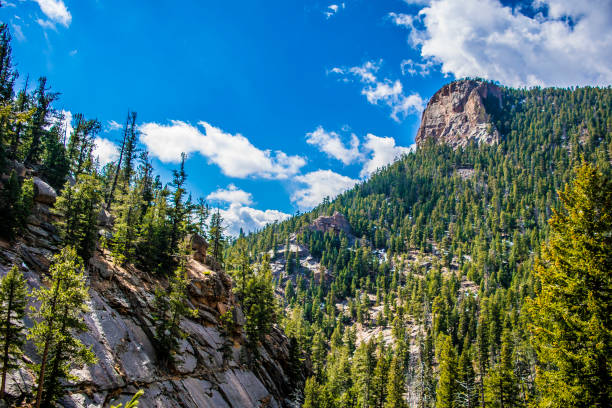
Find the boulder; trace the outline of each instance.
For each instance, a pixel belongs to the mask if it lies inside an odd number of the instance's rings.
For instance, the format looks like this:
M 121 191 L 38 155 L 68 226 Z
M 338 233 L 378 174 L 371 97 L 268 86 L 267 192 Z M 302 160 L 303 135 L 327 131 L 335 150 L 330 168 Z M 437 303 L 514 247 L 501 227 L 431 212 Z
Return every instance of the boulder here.
M 103 208 L 101 208 L 97 218 L 97 225 L 103 227 L 107 228 L 111 228 L 113 225 L 114 219 L 111 213 L 107 210 Z
M 55 190 L 49 185 L 41 179 L 37 177 L 33 177 L 34 187 L 34 200 L 37 202 L 49 205 L 53 205 L 57 198 L 57 194 Z
M 200 235 L 195 233 L 187 236 L 187 240 L 190 248 L 192 252 L 193 258 L 199 262 L 203 263 L 206 261 L 206 257 L 208 246 L 207 240 Z

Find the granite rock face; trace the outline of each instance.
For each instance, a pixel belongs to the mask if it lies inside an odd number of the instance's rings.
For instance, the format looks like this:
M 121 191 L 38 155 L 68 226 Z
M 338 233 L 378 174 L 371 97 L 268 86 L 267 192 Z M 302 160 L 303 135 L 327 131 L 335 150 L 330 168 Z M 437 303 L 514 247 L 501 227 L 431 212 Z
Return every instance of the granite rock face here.
M 426 140 L 431 139 L 436 143 L 445 143 L 450 145 L 454 148 L 463 147 L 472 142 L 479 144 L 483 143 L 491 145 L 499 142 L 500 134 L 490 120 L 490 115 L 487 111 L 486 106 L 501 106 L 502 96 L 501 89 L 493 84 L 475 80 L 459 80 L 446 85 L 436 92 L 430 100 L 422 116 L 421 124 L 415 139 L 418 146 L 422 146 Z
M 128 400 L 139 389 L 145 390 L 140 407 L 296 407 L 291 398 L 294 394 L 296 378 L 289 378 L 289 340 L 276 326 L 259 348 L 259 359 L 255 361 L 249 356 L 243 331 L 244 315 L 232 292 L 232 281 L 224 271 L 216 271 L 202 261 L 202 246 L 199 241 L 186 267 L 191 281 L 188 289 L 190 306 L 199 310 L 198 317 L 181 320 L 181 326 L 186 336 L 181 342 L 174 364 L 170 367 L 160 363 L 155 344 L 152 311 L 155 288 L 168 286 L 166 280 L 132 267 L 121 268 L 112 262 L 109 253 L 99 249 L 89 263 L 88 272 L 91 299 L 90 304 L 91 311 L 84 316 L 88 331 L 77 335 L 84 344 L 91 346 L 98 359 L 97 364 L 73 371 L 78 380 L 67 385 L 68 393 L 59 405 L 64 407 L 85 408 L 103 408 Z M 0 275 L 4 275 L 12 265 L 20 266 L 31 288 L 39 287 L 49 265 L 48 259 L 57 251 L 58 239 L 50 218 L 48 205 L 39 202 L 40 209 L 30 217 L 26 234 L 15 243 L 0 241 Z M 28 343 L 21 369 L 13 371 L 8 379 L 7 390 L 16 403 L 32 392 L 36 380 L 25 364 L 38 361 L 33 345 Z M 229 334 L 222 326 L 220 316 L 228 312 L 233 316 L 235 329 Z M 30 328 L 33 321 L 25 321 Z
M 311 223 L 310 228 L 315 231 L 319 231 L 324 233 L 328 231 L 339 232 L 343 232 L 350 235 L 351 229 L 350 225 L 344 216 L 340 212 L 336 212 L 331 216 L 320 216 Z

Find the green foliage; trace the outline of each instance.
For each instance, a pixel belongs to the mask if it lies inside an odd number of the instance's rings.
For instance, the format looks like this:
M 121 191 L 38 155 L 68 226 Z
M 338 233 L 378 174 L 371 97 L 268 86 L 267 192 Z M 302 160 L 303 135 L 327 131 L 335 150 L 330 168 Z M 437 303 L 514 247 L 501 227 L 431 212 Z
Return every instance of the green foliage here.
M 400 356 L 395 355 L 392 360 L 387 381 L 387 396 L 384 407 L 387 408 L 407 408 L 408 406 L 404 398 L 404 393 L 406 392 L 404 367 Z
M 610 406 L 612 390 L 612 273 L 612 183 L 610 178 L 602 174 L 597 167 L 584 162 L 576 171 L 576 178 L 559 193 L 561 209 L 554 211 L 550 220 L 551 232 L 549 241 L 543 245 L 541 258 L 535 263 L 535 272 L 541 286 L 530 306 L 532 321 L 531 329 L 539 358 L 538 387 L 541 395 L 540 406 L 574 406 L 578 407 L 597 406 Z
M 245 328 L 249 347 L 254 354 L 257 354 L 257 348 L 259 344 L 270 331 L 276 320 L 277 312 L 277 308 L 271 271 L 267 259 L 264 259 L 257 272 L 252 274 L 247 280 L 244 286 L 244 291 L 240 294 L 246 321 Z
M 27 337 L 32 340 L 41 357 L 41 362 L 35 366 L 38 388 L 37 393 L 36 406 L 51 407 L 55 400 L 63 394 L 63 379 L 74 379 L 70 372 L 71 368 L 95 363 L 96 359 L 91 349 L 85 346 L 74 336 L 74 332 L 83 332 L 88 329 L 81 315 L 89 310 L 87 303 L 89 296 L 84 274 L 82 261 L 73 247 L 65 247 L 60 253 L 54 256 L 49 271 L 49 277 L 41 288 L 34 290 L 33 295 L 40 306 L 36 308 L 32 307 L 34 324 Z
M 523 406 L 519 396 L 519 383 L 514 371 L 514 360 L 513 349 L 509 331 L 505 330 L 503 334 L 500 357 L 500 361 L 489 371 L 485 381 L 485 399 L 487 406 L 494 407 L 518 407 Z
M 196 317 L 198 314 L 198 310 L 189 308 L 188 303 L 188 291 L 189 279 L 183 262 L 181 263 L 174 273 L 170 280 L 167 292 L 158 287 L 155 293 L 154 306 L 154 316 L 155 338 L 158 349 L 158 355 L 163 362 L 170 363 L 174 363 L 174 356 L 178 348 L 180 339 L 185 338 L 185 334 L 180 327 L 181 320 L 185 317 Z
M 10 174 L 8 181 L 0 192 L 0 223 L 3 227 L 0 234 L 7 238 L 12 238 L 20 231 L 24 228 L 27 218 L 31 211 L 33 204 L 34 192 L 34 188 L 32 179 L 27 179 L 21 184 L 14 170 Z
M 125 405 L 121 403 L 116 405 L 111 406 L 111 408 L 137 408 L 139 404 L 139 400 L 142 395 L 144 395 L 144 390 L 140 389 L 130 400 L 130 401 L 125 404 Z
M 211 254 L 218 264 L 222 266 L 223 264 L 223 252 L 225 243 L 225 239 L 223 223 L 223 219 L 220 213 L 218 208 L 217 211 L 212 213 L 209 229 L 209 236 L 210 248 Z
M 456 355 L 450 336 L 442 336 L 442 347 L 440 355 L 439 379 L 436 391 L 436 407 L 445 408 L 453 408 L 455 405 L 455 401 L 458 387 L 457 380 L 457 366 Z
M 54 209 L 59 216 L 57 224 L 62 239 L 65 245 L 73 246 L 82 259 L 89 260 L 94 250 L 97 237 L 97 218 L 100 210 L 101 198 L 101 186 L 99 181 L 95 175 L 85 174 L 81 174 L 77 176 L 75 185 L 71 185 L 70 180 L 66 182 L 63 190 L 56 202 Z
M 0 349 L 2 353 L 2 382 L 0 386 L 0 401 L 4 397 L 6 377 L 9 371 L 18 367 L 17 358 L 21 356 L 25 338 L 25 329 L 24 320 L 28 294 L 26 279 L 16 266 L 13 266 L 0 281 Z
M 414 340 L 419 351 L 406 376 L 410 395 L 417 395 L 421 407 L 435 405 L 437 386 L 452 390 L 451 405 L 501 404 L 501 396 L 511 404 L 524 405 L 538 397 L 535 381 L 537 357 L 527 329 L 529 322 L 524 301 L 534 295 L 540 284 L 532 272 L 533 264 L 552 227 L 545 222 L 559 205 L 555 191 L 572 178 L 572 167 L 583 158 L 596 165 L 609 178 L 612 149 L 612 92 L 610 88 L 546 89 L 516 90 L 502 87 L 501 104 L 485 101 L 491 124 L 501 135 L 500 143 L 492 146 L 472 144 L 456 149 L 429 141 L 422 143 L 414 154 L 409 154 L 332 201 L 327 200 L 307 214 L 300 214 L 245 237 L 239 249 L 256 258 L 285 242 L 286 274 L 281 274 L 279 288 L 284 289 L 289 316 L 284 322 L 286 332 L 295 333 L 302 347 L 310 354 L 316 381 L 310 385 L 322 402 L 336 404 L 335 377 L 325 369 L 341 353 L 337 335 L 350 326 L 366 329 L 392 324 L 394 337 L 407 322 L 420 329 Z M 332 279 L 328 281 L 316 279 L 312 273 L 294 270 L 294 254 L 288 251 L 290 241 L 304 245 Z M 357 369 L 353 377 L 359 407 L 364 394 L 370 395 L 373 371 L 364 370 L 362 351 L 359 347 L 349 360 Z M 351 234 L 314 231 L 308 227 L 318 216 L 330 216 L 337 211 L 345 216 L 351 227 Z M 448 368 L 439 357 L 449 341 L 454 354 L 455 381 L 447 374 Z M 580 348 L 580 358 L 606 351 L 604 336 L 589 339 L 590 353 Z M 600 291 L 590 304 L 609 305 L 605 292 Z M 558 366 L 542 361 L 539 371 L 558 370 Z M 382 310 L 370 318 L 372 310 L 370 296 Z M 588 259 L 597 259 L 602 269 L 611 267 L 597 255 Z M 606 327 L 607 322 L 596 317 L 592 324 Z M 608 283 L 597 273 L 600 289 Z M 335 305 L 339 302 L 347 306 L 343 311 Z M 588 294 L 582 291 L 580 299 L 586 299 Z M 366 371 L 370 382 L 361 378 Z M 594 316 L 606 315 L 600 309 Z M 563 321 L 560 315 L 553 322 Z

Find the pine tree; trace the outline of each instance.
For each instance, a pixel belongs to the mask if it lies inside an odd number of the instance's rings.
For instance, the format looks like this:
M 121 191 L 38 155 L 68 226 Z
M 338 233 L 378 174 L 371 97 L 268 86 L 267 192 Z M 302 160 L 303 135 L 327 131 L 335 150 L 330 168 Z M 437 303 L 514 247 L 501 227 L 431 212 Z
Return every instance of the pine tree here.
M 175 354 L 178 348 L 180 339 L 185 337 L 185 333 L 181 330 L 180 325 L 181 319 L 188 316 L 195 317 L 198 315 L 198 310 L 189 308 L 188 297 L 188 288 L 189 282 L 184 255 L 187 249 L 182 247 L 181 251 L 183 256 L 169 283 L 169 287 L 167 292 L 159 288 L 155 291 L 154 308 L 153 314 L 155 330 L 155 338 L 158 348 L 160 359 L 166 363 L 173 363 Z
M 304 402 L 302 406 L 304 408 L 322 408 L 319 402 L 320 398 L 319 391 L 319 387 L 317 383 L 316 379 L 313 375 L 313 377 L 309 377 L 306 381 L 304 391 Z
M 184 168 L 186 156 L 183 152 L 181 155 L 181 162 L 179 170 L 174 170 L 172 185 L 174 189 L 174 193 L 172 196 L 172 205 L 169 212 L 170 232 L 170 245 L 169 252 L 171 256 L 177 252 L 179 243 L 185 235 L 186 226 L 185 224 L 188 219 L 188 216 L 191 210 L 191 206 L 189 202 L 185 203 L 184 200 L 185 190 L 184 186 L 187 176 Z
M 487 307 L 488 303 L 486 299 L 482 299 L 480 313 L 478 319 L 477 331 L 476 335 L 477 339 L 476 343 L 479 379 L 480 397 L 481 405 L 483 408 L 485 403 L 484 392 L 484 380 L 489 363 L 489 339 L 488 334 L 489 330 L 488 311 Z
M 406 390 L 405 384 L 404 367 L 401 357 L 396 354 L 392 359 L 389 371 L 387 383 L 387 398 L 384 407 L 387 408 L 407 408 L 407 404 L 403 396 Z
M 50 93 L 47 87 L 47 80 L 44 76 L 39 79 L 39 84 L 35 93 L 36 107 L 30 126 L 30 144 L 25 158 L 25 162 L 31 164 L 37 163 L 40 158 L 43 144 L 41 143 L 44 137 L 44 133 L 48 131 L 46 129 L 49 124 L 49 117 L 52 102 L 57 99 L 58 95 L 57 93 Z
M 463 351 L 460 356 L 458 364 L 457 393 L 456 406 L 467 408 L 475 408 L 478 404 L 478 385 L 476 382 L 476 376 L 473 365 L 471 349 L 470 349 L 469 344 L 464 344 Z
M 379 408 L 383 408 L 383 405 L 386 398 L 387 384 L 387 380 L 390 362 L 389 359 L 390 358 L 381 336 L 379 339 L 379 347 L 376 364 L 372 376 L 371 383 L 370 406 Z
M 505 328 L 502 338 L 500 360 L 497 365 L 490 370 L 485 380 L 485 399 L 488 406 L 497 408 L 512 407 L 520 407 L 518 380 L 514 372 L 514 362 L 513 349 L 510 336 L 510 331 Z
M 265 257 L 260 266 L 258 271 L 247 280 L 245 290 L 243 294 L 243 309 L 246 321 L 245 328 L 249 347 L 257 356 L 257 346 L 270 331 L 272 326 L 276 319 L 276 302 L 269 260 Z
M 3 400 L 5 391 L 6 377 L 9 370 L 17 368 L 16 359 L 21 355 L 25 337 L 25 329 L 24 320 L 28 294 L 26 279 L 16 266 L 13 266 L 5 276 L 0 281 L 0 350 L 2 350 L 2 381 L 0 387 L 0 400 Z
M 85 280 L 82 261 L 73 247 L 65 247 L 60 253 L 54 256 L 49 271 L 49 277 L 44 286 L 34 291 L 34 296 L 40 305 L 38 309 L 33 308 L 35 322 L 28 336 L 34 343 L 41 357 L 41 362 L 36 367 L 38 379 L 37 384 L 36 407 L 50 407 L 53 403 L 62 393 L 62 380 L 70 377 L 70 367 L 96 363 L 96 359 L 91 349 L 83 345 L 74 335 L 74 331 L 81 332 L 85 331 L 87 327 L 81 315 L 89 310 L 87 303 L 89 296 Z
M 549 241 L 542 248 L 541 258 L 536 262 L 535 272 L 542 287 L 529 307 L 533 323 L 531 328 L 540 364 L 537 379 L 541 406 L 607 407 L 611 405 L 612 385 L 612 234 L 612 181 L 591 164 L 584 163 L 577 168 L 575 180 L 558 194 L 563 208 L 554 211 L 550 221 L 551 235 Z
M 63 115 L 62 115 L 51 129 L 45 135 L 43 142 L 41 177 L 47 181 L 51 186 L 58 190 L 62 187 L 69 171 L 69 163 L 66 154 L 66 150 L 63 143 L 61 133 L 65 131 L 60 125 Z
M 17 217 L 18 213 L 18 208 L 17 204 L 19 200 L 20 192 L 20 186 L 18 178 L 14 170 L 10 174 L 8 181 L 0 191 L 0 222 L 2 225 L 1 235 L 7 238 L 13 238 L 15 232 L 19 225 Z
M 451 337 L 443 335 L 442 346 L 440 354 L 439 377 L 438 385 L 436 391 L 436 408 L 453 408 L 455 405 L 457 390 L 457 363 L 455 350 L 453 346 Z
M 224 233 L 223 219 L 218 208 L 217 211 L 212 214 L 210 223 L 209 232 L 209 237 L 211 254 L 217 263 L 221 266 L 223 265 L 223 251 L 225 239 Z
M 75 186 L 73 186 L 67 181 L 61 194 L 57 199 L 54 210 L 60 217 L 57 224 L 62 239 L 65 245 L 69 245 L 75 247 L 80 257 L 88 261 L 94 251 L 97 234 L 97 218 L 99 213 L 102 196 L 100 183 L 96 176 L 87 174 L 80 174 L 77 178 Z

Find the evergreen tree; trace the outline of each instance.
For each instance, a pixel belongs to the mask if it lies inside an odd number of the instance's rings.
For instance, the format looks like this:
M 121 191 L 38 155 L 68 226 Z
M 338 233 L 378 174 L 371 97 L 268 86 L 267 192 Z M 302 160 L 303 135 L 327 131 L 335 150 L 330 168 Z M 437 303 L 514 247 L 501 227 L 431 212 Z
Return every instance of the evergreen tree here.
M 188 297 L 188 291 L 189 279 L 187 273 L 184 257 L 170 280 L 167 293 L 160 288 L 155 291 L 154 308 L 154 314 L 155 338 L 157 343 L 160 359 L 166 363 L 170 362 L 174 363 L 174 356 L 178 348 L 180 339 L 185 337 L 185 333 L 181 330 L 180 325 L 181 319 L 188 316 L 195 317 L 198 315 L 198 310 L 189 308 Z
M 209 238 L 211 254 L 217 263 L 222 266 L 223 264 L 223 251 L 225 239 L 224 234 L 223 218 L 220 214 L 219 208 L 217 211 L 212 214 L 210 223 L 209 232 Z
M 3 237 L 12 238 L 14 235 L 15 230 L 18 224 L 17 215 L 18 210 L 15 206 L 19 199 L 20 187 L 18 178 L 14 170 L 12 170 L 8 181 L 0 192 L 0 220 L 3 226 L 2 233 Z
M 454 408 L 457 394 L 457 364 L 455 351 L 450 336 L 443 335 L 441 352 L 440 353 L 439 378 L 438 385 L 436 391 L 436 408 Z
M 102 198 L 100 182 L 95 175 L 85 174 L 80 174 L 77 178 L 75 186 L 71 185 L 68 180 L 64 186 L 64 189 L 57 200 L 54 209 L 60 217 L 57 224 L 62 239 L 65 245 L 69 245 L 75 247 L 80 257 L 88 261 L 95 248 L 95 244 L 97 236 L 97 219 L 100 209 L 100 205 Z
M 536 262 L 535 271 L 541 287 L 530 306 L 533 324 L 531 329 L 540 363 L 537 380 L 541 406 L 607 407 L 611 405 L 612 385 L 612 232 L 612 182 L 591 164 L 583 163 L 576 171 L 576 179 L 559 194 L 562 207 L 554 211 L 550 221 L 551 235 L 549 240 L 542 248 L 541 258 Z
M 17 368 L 16 359 L 21 355 L 25 337 L 25 329 L 24 320 L 28 294 L 26 279 L 16 266 L 13 266 L 0 281 L 0 348 L 2 351 L 2 379 L 0 387 L 0 400 L 3 400 L 5 391 L 6 377 L 9 370 Z
M 25 227 L 26 219 L 30 213 L 33 205 L 34 192 L 33 179 L 27 179 L 21 184 L 14 170 L 10 174 L 8 181 L 0 192 L 0 223 L 3 227 L 0 235 L 10 239 L 14 237 L 21 229 Z
M 37 163 L 40 158 L 43 145 L 42 143 L 46 129 L 49 124 L 49 115 L 51 112 L 51 103 L 58 98 L 58 93 L 50 93 L 47 87 L 47 80 L 44 76 L 39 79 L 39 84 L 35 94 L 36 106 L 35 111 L 30 124 L 30 141 L 27 153 L 25 157 L 25 162 L 31 164 Z
M 407 408 L 408 405 L 404 399 L 404 394 L 406 390 L 405 383 L 404 369 L 402 360 L 400 356 L 394 354 L 390 367 L 387 383 L 387 398 L 385 402 L 385 408 Z
M 464 345 L 463 350 L 459 359 L 458 366 L 457 389 L 456 407 L 473 408 L 478 407 L 478 386 L 472 360 L 472 354 L 469 345 Z
M 498 408 L 516 407 L 520 406 L 518 380 L 514 372 L 514 359 L 509 330 L 505 329 L 503 335 L 501 349 L 500 360 L 497 365 L 490 370 L 485 380 L 486 391 L 485 398 L 488 406 Z
M 319 393 L 319 389 L 318 385 L 314 376 L 310 377 L 306 380 L 304 391 L 305 398 L 303 403 L 302 408 L 322 408 L 319 402 L 320 398 Z
M 172 205 L 168 213 L 170 225 L 170 244 L 169 253 L 172 255 L 177 252 L 179 243 L 185 235 L 186 231 L 186 221 L 188 220 L 191 209 L 191 205 L 189 202 L 185 203 L 184 200 L 185 190 L 184 186 L 187 176 L 184 167 L 186 156 L 183 152 L 181 155 L 181 162 L 179 170 L 173 170 L 173 176 L 172 187 L 174 188 L 174 192 L 172 196 Z
M 272 279 L 272 273 L 270 268 L 268 259 L 264 258 L 257 272 L 248 279 L 243 296 L 243 307 L 246 321 L 245 330 L 250 349 L 256 354 L 258 345 L 270 331 L 272 326 L 276 320 L 276 301 L 274 293 L 274 287 Z
M 38 309 L 33 308 L 35 322 L 28 336 L 34 343 L 41 357 L 41 362 L 36 367 L 38 380 L 35 407 L 51 407 L 56 399 L 62 395 L 62 380 L 71 378 L 70 373 L 71 367 L 95 363 L 96 359 L 91 349 L 84 346 L 74 335 L 74 331 L 82 332 L 88 329 L 81 315 L 89 310 L 86 302 L 89 300 L 88 287 L 86 286 L 82 261 L 73 247 L 65 247 L 60 253 L 54 256 L 49 271 L 49 276 L 44 286 L 34 291 L 34 296 L 40 305 Z

